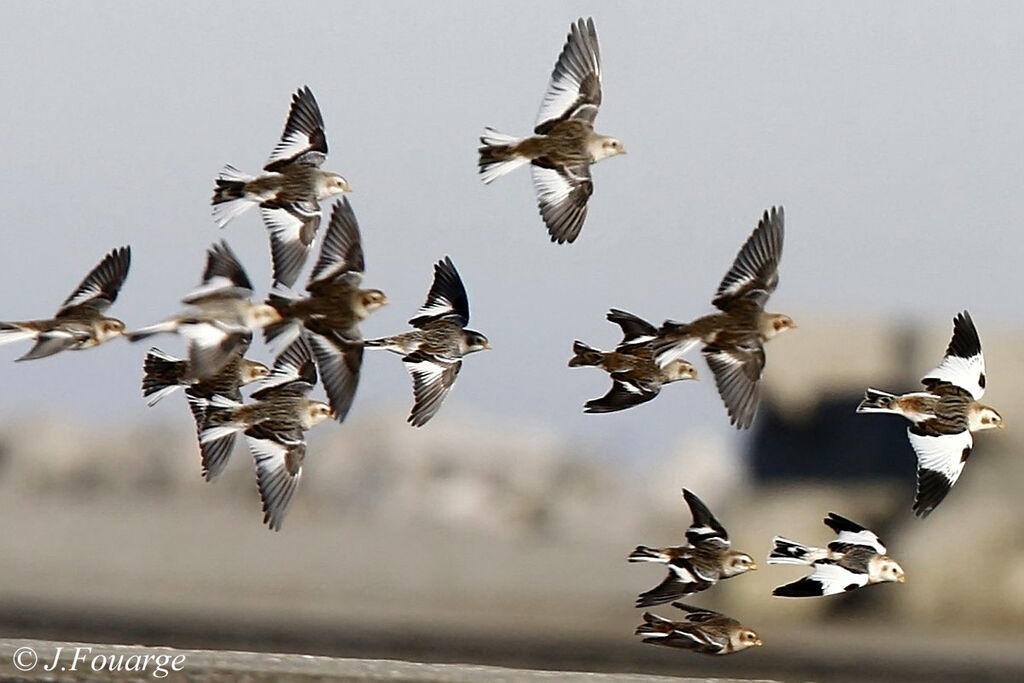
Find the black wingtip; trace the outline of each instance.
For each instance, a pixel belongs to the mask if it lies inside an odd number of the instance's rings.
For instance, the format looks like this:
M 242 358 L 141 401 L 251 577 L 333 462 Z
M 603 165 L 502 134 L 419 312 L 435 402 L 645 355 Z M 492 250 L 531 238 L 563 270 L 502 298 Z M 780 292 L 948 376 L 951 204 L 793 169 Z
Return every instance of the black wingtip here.
M 792 583 L 777 587 L 772 592 L 772 596 L 785 597 L 816 597 L 824 595 L 823 586 L 819 581 L 806 577 Z
M 946 352 L 946 356 L 954 356 L 962 358 L 971 358 L 981 354 L 981 348 L 980 339 L 972 319 L 968 311 L 964 310 L 953 318 L 953 335 Z
M 868 530 L 866 528 L 834 512 L 829 512 L 827 517 L 822 521 L 837 534 L 845 531 L 855 533 Z

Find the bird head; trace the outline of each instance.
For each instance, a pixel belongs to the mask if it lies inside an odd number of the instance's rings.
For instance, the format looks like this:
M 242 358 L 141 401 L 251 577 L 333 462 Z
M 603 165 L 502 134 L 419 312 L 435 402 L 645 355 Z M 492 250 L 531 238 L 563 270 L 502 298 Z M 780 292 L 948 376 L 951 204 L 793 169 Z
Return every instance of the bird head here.
M 757 566 L 752 557 L 744 553 L 734 553 L 727 560 L 724 567 L 723 576 L 729 577 L 744 573 L 748 571 L 756 570 Z
M 331 196 L 347 193 L 352 191 L 351 187 L 346 179 L 340 175 L 335 173 L 327 173 L 324 180 L 322 195 L 317 198 L 321 200 Z
M 766 341 L 789 329 L 797 327 L 796 323 L 788 315 L 772 313 L 764 315 L 761 322 L 761 336 L 763 341 Z
M 663 370 L 665 375 L 669 381 L 677 381 L 689 379 L 699 380 L 697 369 L 692 364 L 682 359 L 677 359 L 670 362 Z
M 487 350 L 492 348 L 489 341 L 486 336 L 478 332 L 470 330 L 464 330 L 463 336 L 464 354 L 482 350 Z
M 309 401 L 304 415 L 302 416 L 301 423 L 303 430 L 307 430 L 312 428 L 326 420 L 335 418 L 335 413 L 328 404 L 318 401 Z
M 360 294 L 360 302 L 364 310 L 368 313 L 390 303 L 384 292 L 378 289 L 363 290 Z
M 609 137 L 603 137 L 595 150 L 592 146 L 591 153 L 594 158 L 594 162 L 610 157 L 626 153 L 624 145 L 617 139 Z
M 111 318 L 100 320 L 96 327 L 96 333 L 97 343 L 101 343 L 124 334 L 125 330 L 125 324 L 119 320 Z
M 245 385 L 271 375 L 271 370 L 267 366 L 260 362 L 243 359 L 241 370 L 241 384 Z
M 876 582 L 892 582 L 905 583 L 905 572 L 898 563 L 887 556 L 883 556 L 879 558 L 876 571 L 871 573 Z
M 981 430 L 985 429 L 998 428 L 1003 429 L 1005 424 L 1000 414 L 995 410 L 987 406 L 981 406 L 978 414 L 976 430 Z
M 254 304 L 249 311 L 249 327 L 253 329 L 258 329 L 282 320 L 281 314 L 274 306 L 267 304 Z
M 758 635 L 751 629 L 744 627 L 740 627 L 731 634 L 730 640 L 734 651 L 745 649 L 751 647 L 762 646 L 762 642 Z

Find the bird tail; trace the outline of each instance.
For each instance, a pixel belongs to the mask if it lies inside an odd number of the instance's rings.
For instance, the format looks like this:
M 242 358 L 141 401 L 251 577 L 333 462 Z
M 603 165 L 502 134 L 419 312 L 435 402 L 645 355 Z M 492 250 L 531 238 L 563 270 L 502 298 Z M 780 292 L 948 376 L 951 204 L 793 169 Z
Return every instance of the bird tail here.
M 525 164 L 529 163 L 530 159 L 521 155 L 516 152 L 516 146 L 522 139 L 499 132 L 492 128 L 487 127 L 480 139 L 481 145 L 478 149 L 479 153 L 479 169 L 483 182 L 487 184 Z
M 656 562 L 663 563 L 668 562 L 670 558 L 663 552 L 657 549 L 651 548 L 646 546 L 640 545 L 628 556 L 628 562 Z
M 673 361 L 682 358 L 686 352 L 700 341 L 699 337 L 692 336 L 691 325 L 687 323 L 682 323 L 666 320 L 658 331 L 658 337 L 650 343 L 655 360 L 662 369 Z
M 14 322 L 0 322 L 0 345 L 19 341 L 27 339 L 33 339 L 38 336 L 39 331 L 24 326 L 20 323 Z
M 367 348 L 383 348 L 388 347 L 391 343 L 390 338 L 379 338 L 377 339 L 362 340 L 361 342 L 352 342 L 352 346 L 360 345 Z
M 638 626 L 635 631 L 635 635 L 638 635 L 653 639 L 664 638 L 671 634 L 675 627 L 674 622 L 649 612 L 644 612 L 642 616 L 645 623 Z
M 591 366 L 596 366 L 600 365 L 604 357 L 602 352 L 578 340 L 573 342 L 574 357 L 569 360 L 568 367 Z
M 247 195 L 248 184 L 254 177 L 243 173 L 231 165 L 226 165 L 221 171 L 215 181 L 215 186 L 212 198 L 213 214 L 216 223 L 221 229 L 234 218 L 243 213 L 258 202 Z
M 280 343 L 279 348 L 288 348 L 300 332 L 300 324 L 292 316 L 293 305 L 299 296 L 290 290 L 284 290 L 279 287 L 269 293 L 266 303 L 275 309 L 281 315 L 282 321 L 268 325 L 263 328 L 264 339 L 267 344 L 274 342 L 284 336 Z
M 869 388 L 865 391 L 865 397 L 857 407 L 856 412 L 861 413 L 895 413 L 899 412 L 896 406 L 896 395 Z
M 774 547 L 768 557 L 768 564 L 793 564 L 808 565 L 820 558 L 827 552 L 821 549 L 807 546 L 777 536 L 773 539 Z
M 168 332 L 175 332 L 178 326 L 178 322 L 174 320 L 168 320 L 141 328 L 124 334 L 130 341 L 135 342 L 153 335 Z
M 176 358 L 155 347 L 149 349 L 144 361 L 144 377 L 142 381 L 142 392 L 148 406 L 152 407 L 165 396 L 182 386 L 181 381 L 186 371 L 187 361 Z
M 200 410 L 203 417 L 202 425 L 200 431 L 200 444 L 218 442 L 229 437 L 246 428 L 245 424 L 235 419 L 235 412 L 237 408 L 242 407 L 242 403 L 220 395 L 215 395 L 208 398 L 198 397 L 194 399 L 194 410 Z

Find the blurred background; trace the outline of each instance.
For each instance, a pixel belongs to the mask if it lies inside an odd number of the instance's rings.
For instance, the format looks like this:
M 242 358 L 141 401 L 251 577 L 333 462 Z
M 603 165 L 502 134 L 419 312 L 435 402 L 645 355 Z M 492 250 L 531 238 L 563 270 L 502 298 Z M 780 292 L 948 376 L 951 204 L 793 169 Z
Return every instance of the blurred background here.
M 308 83 L 323 110 L 331 152 L 325 167 L 348 177 L 367 255 L 366 285 L 385 289 L 392 303 L 362 325 L 367 338 L 402 330 L 429 288 L 432 262 L 450 253 L 469 289 L 473 328 L 487 333 L 495 350 L 470 356 L 441 413 L 422 430 L 403 424 L 412 401 L 408 376 L 392 354 L 368 354 L 350 420 L 313 430 L 301 488 L 280 534 L 262 527 L 249 456 L 241 447 L 220 481 L 202 482 L 191 417 L 177 395 L 148 410 L 138 390 L 145 347 L 116 341 L 94 350 L 2 367 L 0 425 L 0 634 L 576 668 L 789 677 L 1014 680 L 1024 672 L 1024 513 L 1019 499 L 1022 312 L 1019 288 L 1023 92 L 1019 89 L 1024 8 L 1014 3 L 713 4 L 576 2 L 469 5 L 453 3 L 191 3 L 116 5 L 2 4 L 2 110 L 4 239 L 0 320 L 48 317 L 106 251 L 131 243 L 133 270 L 111 313 L 135 328 L 171 314 L 199 279 L 207 246 L 226 237 L 262 293 L 271 281 L 267 237 L 255 211 L 218 232 L 208 210 L 214 177 L 226 162 L 256 172 L 278 139 L 293 91 Z M 609 387 L 603 372 L 566 368 L 573 338 L 609 349 L 620 337 L 603 313 L 618 306 L 656 322 L 703 315 L 722 276 L 765 208 L 786 206 L 787 232 L 779 286 L 768 308 L 792 315 L 800 327 L 770 343 L 760 416 L 747 434 L 731 430 L 705 364 L 692 354 L 703 381 L 670 385 L 651 403 L 614 415 L 583 415 L 581 405 Z M 766 567 L 692 598 L 757 628 L 767 647 L 719 661 L 640 645 L 630 635 L 640 619 L 632 599 L 663 579 L 663 569 L 624 562 L 634 545 L 678 544 L 690 519 L 678 492 L 684 485 L 698 493 L 728 528 L 735 546 L 763 560 L 776 533 L 814 544 L 831 539 L 821 520 L 832 509 L 878 531 L 909 580 L 820 601 L 772 599 L 770 589 L 798 577 L 799 567 Z M 476 139 L 484 126 L 526 135 L 571 21 L 593 15 L 602 44 L 604 101 L 596 128 L 622 139 L 629 153 L 596 166 L 590 216 L 576 245 L 552 246 L 538 215 L 527 170 L 484 186 L 476 176 Z M 954 313 L 967 308 L 979 326 L 990 380 L 986 401 L 1001 410 L 1009 429 L 980 435 L 968 468 L 946 501 L 925 522 L 913 519 L 914 459 L 900 418 L 853 414 L 865 386 L 907 391 L 942 358 Z M 180 355 L 181 341 L 168 337 L 156 345 Z M 271 351 L 256 343 L 250 355 L 270 362 Z M 8 362 L 24 349 L 0 348 Z

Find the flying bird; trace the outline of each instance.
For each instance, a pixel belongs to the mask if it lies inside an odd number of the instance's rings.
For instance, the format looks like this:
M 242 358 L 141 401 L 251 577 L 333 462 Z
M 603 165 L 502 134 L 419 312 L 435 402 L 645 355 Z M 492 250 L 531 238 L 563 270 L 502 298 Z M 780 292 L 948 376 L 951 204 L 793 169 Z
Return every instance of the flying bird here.
M 918 459 L 917 487 L 913 509 L 917 516 L 924 518 L 941 503 L 961 474 L 973 447 L 973 431 L 1005 427 L 1002 417 L 996 410 L 979 402 L 984 394 L 986 383 L 985 366 L 979 336 L 969 313 L 965 310 L 953 319 L 953 335 L 942 362 L 922 379 L 926 391 L 897 395 L 869 388 L 857 409 L 857 413 L 891 413 L 901 415 L 912 423 L 908 430 L 908 437 Z
M 17 360 L 21 361 L 41 358 L 67 350 L 79 350 L 91 348 L 124 334 L 125 326 L 122 321 L 103 315 L 116 299 L 130 269 L 131 253 L 129 245 L 111 251 L 89 273 L 65 301 L 52 319 L 15 322 L 0 322 L 0 345 L 28 339 L 36 340 L 33 347 Z
M 290 112 L 281 137 L 264 168 L 265 173 L 257 177 L 243 173 L 231 165 L 224 166 L 216 181 L 212 202 L 215 222 L 221 228 L 254 205 L 259 205 L 270 237 L 275 282 L 290 287 L 296 281 L 313 242 L 321 219 L 320 200 L 351 191 L 349 183 L 339 174 L 321 170 L 328 150 L 322 115 L 311 90 L 306 85 L 293 95 Z
M 201 284 L 181 301 L 191 309 L 155 324 L 125 334 L 134 342 L 159 333 L 179 333 L 189 340 L 188 365 L 192 376 L 197 379 L 207 379 L 217 374 L 248 345 L 252 331 L 281 320 L 279 312 L 269 304 L 253 303 L 250 299 L 253 292 L 252 285 L 244 269 L 225 241 L 210 246 Z
M 305 432 L 333 416 L 333 412 L 328 404 L 306 397 L 318 379 L 309 346 L 300 338 L 280 355 L 266 385 L 251 395 L 252 402 L 245 404 L 219 395 L 209 398 L 189 397 L 204 418 L 199 440 L 213 449 L 243 431 L 255 462 L 258 486 L 264 514 L 263 522 L 272 530 L 279 530 L 289 508 L 299 481 L 306 452 Z
M 464 328 L 469 322 L 469 301 L 464 285 L 451 259 L 447 256 L 434 265 L 434 278 L 425 302 L 408 323 L 418 329 L 396 335 L 362 342 L 365 347 L 382 348 L 400 354 L 413 383 L 414 404 L 407 420 L 412 426 L 419 427 L 427 423 L 438 411 L 454 384 L 462 365 L 462 358 L 469 353 L 492 348 L 484 334 Z
M 194 376 L 187 359 L 179 359 L 155 347 L 150 349 L 144 360 L 144 377 L 142 383 L 142 391 L 148 405 L 152 407 L 165 396 L 183 386 L 197 429 L 197 435 L 201 432 L 205 416 L 202 402 L 196 399 L 209 399 L 218 394 L 234 401 L 242 401 L 240 387 L 268 377 L 272 371 L 262 363 L 245 358 L 244 354 L 248 347 L 248 340 L 237 350 L 236 355 L 215 375 L 206 379 L 200 379 Z M 211 482 L 224 468 L 234 448 L 234 434 L 223 440 L 204 444 L 200 440 L 200 448 L 203 478 Z
M 637 627 L 635 634 L 642 637 L 642 643 L 647 643 L 690 650 L 703 654 L 716 655 L 727 655 L 752 647 L 762 645 L 762 641 L 754 631 L 734 619 L 708 609 L 698 608 L 674 601 L 673 606 L 686 612 L 683 621 L 674 622 L 649 612 L 643 614 L 644 624 Z
M 764 344 L 778 334 L 796 326 L 788 315 L 765 312 L 764 306 L 778 284 L 778 267 L 782 252 L 784 231 L 784 214 L 782 206 L 765 212 L 757 227 L 744 244 L 731 267 L 721 282 L 712 303 L 719 311 L 686 323 L 666 321 L 658 331 L 658 338 L 651 342 L 658 365 L 665 367 L 695 345 L 702 342 L 702 353 L 714 375 L 717 389 L 724 403 L 732 424 L 741 429 L 750 428 L 759 403 L 760 381 L 765 365 Z
M 683 489 L 683 496 L 691 512 L 693 520 L 686 533 L 686 545 L 656 549 L 640 545 L 628 557 L 629 562 L 653 562 L 666 564 L 669 572 L 664 581 L 654 588 L 639 595 L 636 603 L 636 607 L 646 607 L 665 603 L 680 597 L 705 590 L 715 585 L 719 580 L 736 576 L 757 568 L 751 556 L 732 550 L 726 530 L 699 498 L 689 490 Z
M 905 574 L 899 564 L 886 555 L 886 548 L 876 534 L 863 527 L 831 511 L 823 522 L 837 534 L 837 539 L 824 548 L 809 547 L 778 536 L 774 538 L 774 548 L 768 557 L 768 564 L 799 564 L 813 567 L 812 574 L 792 583 L 775 588 L 772 595 L 787 597 L 810 597 L 836 594 L 853 590 L 868 585 L 885 582 L 905 582 Z
M 483 182 L 488 183 L 523 165 L 530 164 L 540 212 L 554 243 L 574 242 L 582 228 L 593 189 L 590 166 L 606 158 L 626 153 L 620 140 L 594 132 L 593 124 L 602 100 L 601 63 L 597 35 L 593 20 L 581 18 L 571 26 L 566 42 L 555 66 L 538 114 L 533 136 L 524 138 L 509 136 L 488 127 L 480 139 L 479 168 Z
M 569 367 L 591 366 L 600 367 L 611 375 L 612 386 L 605 396 L 585 402 L 586 413 L 603 413 L 624 410 L 654 399 L 659 393 L 664 384 L 687 379 L 697 379 L 697 372 L 691 364 L 682 359 L 677 359 L 662 367 L 655 363 L 650 343 L 657 335 L 657 330 L 653 325 L 630 313 L 617 309 L 611 309 L 606 316 L 608 320 L 619 325 L 623 332 L 623 340 L 614 351 L 604 352 L 577 340 L 573 345 L 574 356 L 568 362 Z
M 352 404 L 358 385 L 363 355 L 362 338 L 359 325 L 371 312 L 388 303 L 386 295 L 380 289 L 361 289 L 365 263 L 358 223 L 347 197 L 335 203 L 318 259 L 306 288 L 308 295 L 304 297 L 282 289 L 274 290 L 267 301 L 282 317 L 282 321 L 265 327 L 264 334 L 268 342 L 280 340 L 287 346 L 301 333 L 311 346 L 330 403 L 338 421 L 344 421 Z

